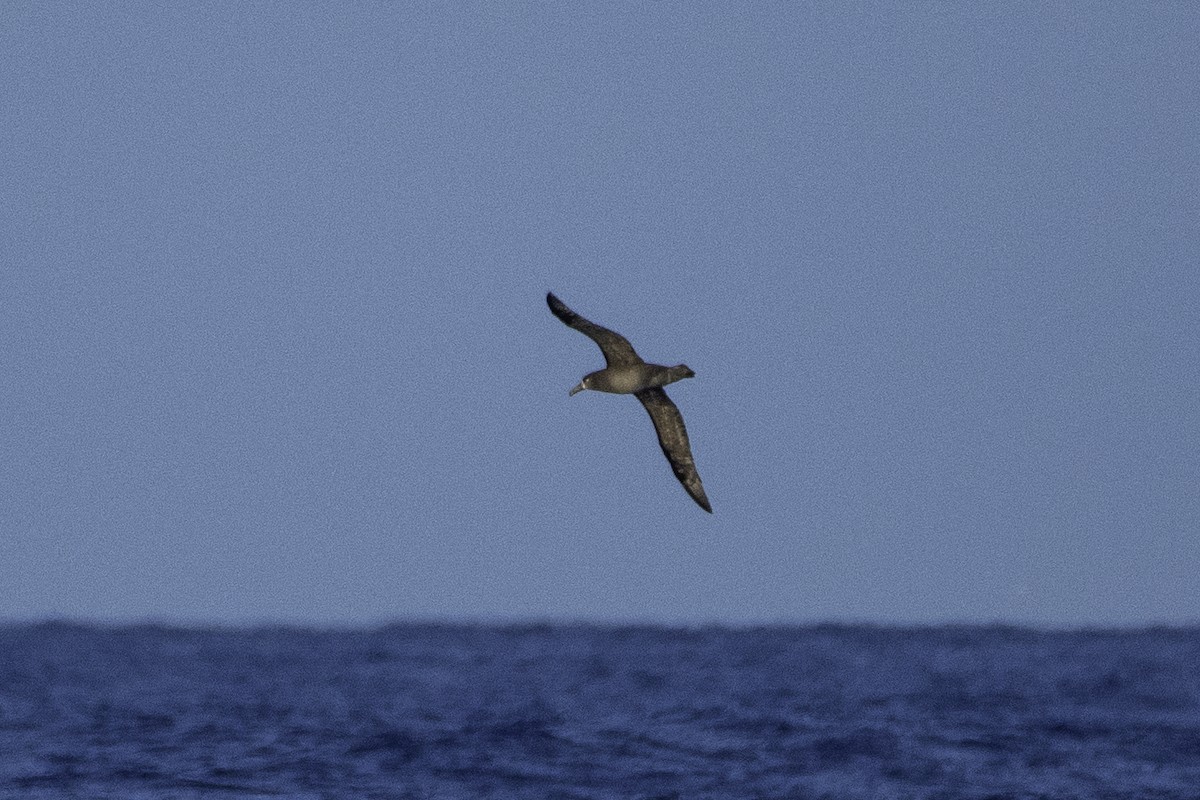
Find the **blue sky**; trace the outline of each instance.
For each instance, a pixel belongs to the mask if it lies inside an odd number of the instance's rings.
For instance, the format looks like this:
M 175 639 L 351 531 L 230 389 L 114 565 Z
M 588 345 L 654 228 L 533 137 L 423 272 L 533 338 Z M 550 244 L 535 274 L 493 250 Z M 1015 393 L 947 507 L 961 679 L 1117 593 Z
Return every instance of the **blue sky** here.
M 398 619 L 649 621 L 671 623 L 1002 621 L 1043 625 L 1120 625 L 1200 621 L 1200 12 L 1189 4 L 698 4 L 126 3 L 5 5 L 1 35 L 0 174 L 0 618 L 369 624 Z M 548 314 L 548 289 L 585 316 L 625 334 L 649 361 L 690 364 L 698 376 L 668 389 L 684 414 L 714 514 L 704 514 L 675 481 L 635 398 L 566 391 L 603 361 L 595 345 Z

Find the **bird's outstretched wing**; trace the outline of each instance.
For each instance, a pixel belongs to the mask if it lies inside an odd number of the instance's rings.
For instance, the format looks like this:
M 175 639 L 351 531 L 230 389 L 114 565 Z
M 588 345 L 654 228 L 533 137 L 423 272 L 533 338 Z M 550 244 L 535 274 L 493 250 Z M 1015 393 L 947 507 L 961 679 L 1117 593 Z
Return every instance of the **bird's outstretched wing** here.
M 565 324 L 591 338 L 600 348 L 609 367 L 632 365 L 644 363 L 627 339 L 615 332 L 591 322 L 572 311 L 552 293 L 547 293 L 547 302 L 552 313 Z
M 681 413 L 662 388 L 650 388 L 637 391 L 635 395 L 648 412 L 653 422 L 660 445 L 675 475 L 688 493 L 705 511 L 712 513 L 712 509 L 704 490 L 691 451 L 687 433 Z

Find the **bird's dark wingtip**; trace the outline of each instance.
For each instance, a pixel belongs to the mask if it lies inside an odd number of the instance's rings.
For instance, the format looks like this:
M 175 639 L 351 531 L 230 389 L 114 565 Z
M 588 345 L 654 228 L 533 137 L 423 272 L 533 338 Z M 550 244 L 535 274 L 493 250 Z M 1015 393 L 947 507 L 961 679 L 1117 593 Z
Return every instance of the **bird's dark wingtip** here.
M 554 315 L 566 324 L 571 325 L 576 315 L 558 298 L 552 292 L 548 292 L 546 299 L 549 308 Z

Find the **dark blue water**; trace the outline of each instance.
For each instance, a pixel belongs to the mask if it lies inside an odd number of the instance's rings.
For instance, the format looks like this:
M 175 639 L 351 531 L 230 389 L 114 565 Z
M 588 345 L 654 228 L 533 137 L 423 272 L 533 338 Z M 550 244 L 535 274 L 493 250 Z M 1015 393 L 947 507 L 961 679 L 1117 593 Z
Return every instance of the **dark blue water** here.
M 1200 629 L 1045 633 L 1007 628 L 898 629 L 853 627 L 670 630 L 657 628 L 397 626 L 368 631 L 190 630 L 157 627 L 103 628 L 49 624 L 0 627 L 0 798 L 228 798 L 1200 798 Z

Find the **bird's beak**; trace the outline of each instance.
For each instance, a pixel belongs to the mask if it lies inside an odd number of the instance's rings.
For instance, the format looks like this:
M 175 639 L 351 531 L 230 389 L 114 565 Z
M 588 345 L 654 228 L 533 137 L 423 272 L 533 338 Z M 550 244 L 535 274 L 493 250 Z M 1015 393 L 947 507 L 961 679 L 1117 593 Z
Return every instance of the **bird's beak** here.
M 578 393 L 582 391 L 586 388 L 582 382 L 581 382 L 573 388 L 569 390 L 569 396 L 573 396 Z

